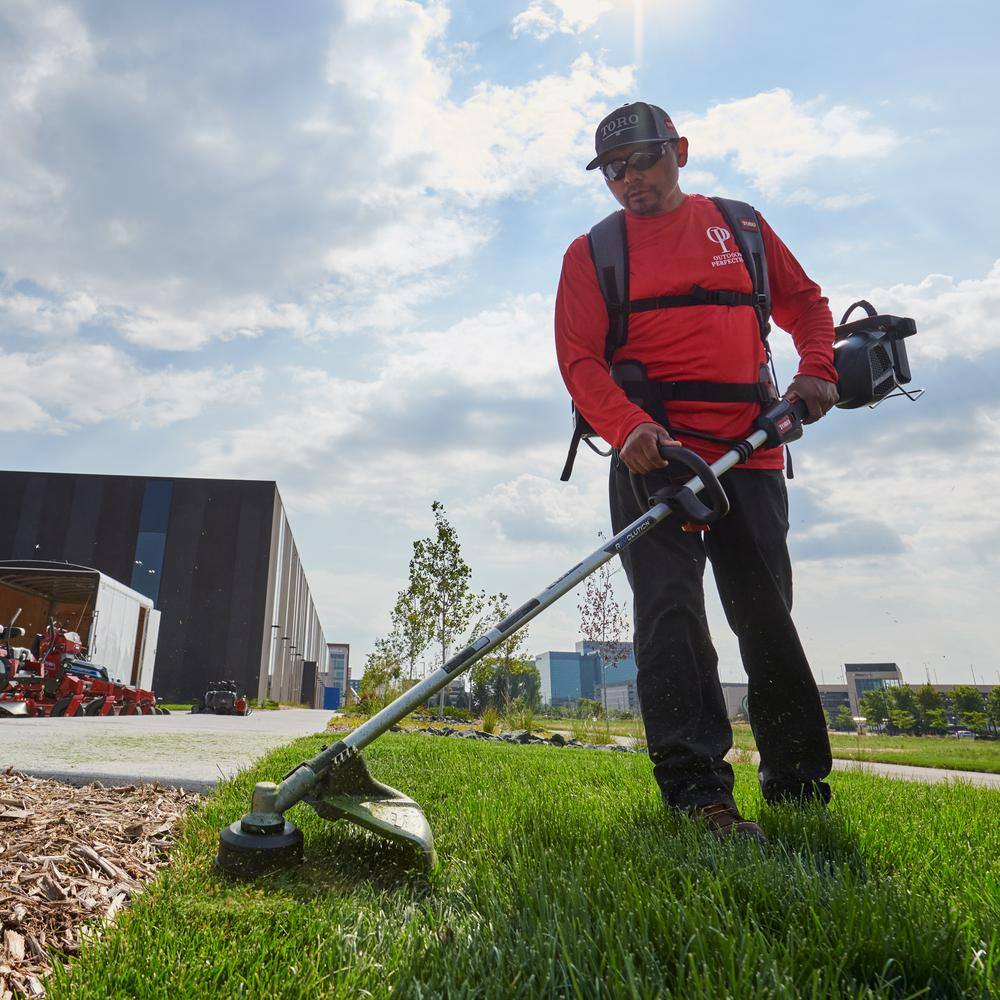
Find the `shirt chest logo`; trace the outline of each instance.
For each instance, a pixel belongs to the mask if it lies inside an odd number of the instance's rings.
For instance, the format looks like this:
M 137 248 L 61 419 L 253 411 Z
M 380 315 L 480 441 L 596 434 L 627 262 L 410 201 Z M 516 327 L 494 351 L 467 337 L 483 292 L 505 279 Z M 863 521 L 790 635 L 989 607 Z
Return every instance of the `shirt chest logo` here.
M 718 245 L 722 252 L 713 256 L 711 262 L 713 268 L 734 264 L 743 264 L 743 257 L 736 248 L 730 249 L 728 245 L 732 238 L 731 232 L 723 227 L 713 226 L 706 229 L 706 235 L 710 241 Z

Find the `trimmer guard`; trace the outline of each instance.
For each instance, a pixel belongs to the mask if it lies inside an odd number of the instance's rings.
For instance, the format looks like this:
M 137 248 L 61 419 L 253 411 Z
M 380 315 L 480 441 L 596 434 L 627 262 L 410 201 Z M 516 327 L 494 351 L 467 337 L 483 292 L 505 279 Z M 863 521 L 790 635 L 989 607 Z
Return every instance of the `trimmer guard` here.
M 355 751 L 339 766 L 331 768 L 316 781 L 313 794 L 303 799 L 323 818 L 334 821 L 343 819 L 367 829 L 378 835 L 419 849 L 427 869 L 436 865 L 436 854 L 429 825 L 419 805 L 408 796 L 372 778 L 361 754 Z

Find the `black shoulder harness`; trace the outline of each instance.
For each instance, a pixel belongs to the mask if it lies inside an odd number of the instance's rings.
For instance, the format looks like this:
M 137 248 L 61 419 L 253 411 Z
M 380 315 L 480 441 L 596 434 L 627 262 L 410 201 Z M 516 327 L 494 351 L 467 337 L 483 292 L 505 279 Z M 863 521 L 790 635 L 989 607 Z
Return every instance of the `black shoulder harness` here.
M 768 337 L 770 330 L 771 298 L 764 244 L 759 217 L 753 207 L 743 202 L 720 198 L 712 198 L 738 248 L 751 279 L 752 294 L 723 290 L 709 290 L 695 284 L 688 294 L 633 300 L 629 298 L 629 268 L 627 232 L 624 211 L 614 212 L 593 227 L 588 234 L 588 244 L 607 311 L 608 323 L 604 355 L 610 370 L 616 352 L 627 343 L 630 314 L 660 309 L 697 306 L 752 307 L 756 313 L 760 336 L 769 363 L 771 359 Z M 762 382 L 738 384 L 697 381 L 671 382 L 647 382 L 644 392 L 635 394 L 634 399 L 661 424 L 666 422 L 665 399 L 682 399 L 718 402 L 764 402 L 776 395 L 772 381 L 766 391 Z M 570 478 L 580 440 L 597 450 L 590 440 L 596 434 L 574 404 L 574 432 L 561 480 Z M 627 381 L 622 386 L 627 392 L 638 387 Z M 722 440 L 687 430 L 688 434 Z

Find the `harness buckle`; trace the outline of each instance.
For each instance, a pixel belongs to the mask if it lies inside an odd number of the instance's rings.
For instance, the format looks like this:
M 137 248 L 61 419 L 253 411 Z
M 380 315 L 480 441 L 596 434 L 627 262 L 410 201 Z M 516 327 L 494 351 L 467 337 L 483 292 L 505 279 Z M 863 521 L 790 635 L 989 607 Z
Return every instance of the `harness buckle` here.
M 708 293 L 710 297 L 709 301 L 713 304 L 732 307 L 739 305 L 740 293 L 730 290 L 715 290 Z

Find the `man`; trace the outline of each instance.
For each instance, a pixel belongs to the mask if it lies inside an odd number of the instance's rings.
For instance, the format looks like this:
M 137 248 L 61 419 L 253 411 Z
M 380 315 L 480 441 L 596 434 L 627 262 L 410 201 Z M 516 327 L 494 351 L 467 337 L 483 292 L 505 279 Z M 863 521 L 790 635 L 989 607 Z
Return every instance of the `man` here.
M 732 511 L 704 532 L 688 530 L 673 516 L 632 543 L 621 556 L 633 593 L 638 692 L 654 774 L 667 805 L 700 816 L 718 837 L 739 834 L 764 841 L 760 828 L 740 815 L 732 795 L 733 771 L 724 758 L 733 743 L 704 606 L 703 575 L 707 555 L 728 621 L 737 636 L 749 684 L 748 712 L 761 757 L 759 780 L 767 802 L 829 800 L 830 747 L 818 692 L 791 618 L 792 578 L 786 543 L 788 517 L 782 448 L 761 451 L 720 477 Z M 678 173 L 688 162 L 688 143 L 661 108 L 638 101 L 611 112 L 596 129 L 596 156 L 586 169 L 600 168 L 611 193 L 625 211 L 630 300 L 687 295 L 695 287 L 751 294 L 753 281 L 722 214 L 710 198 L 682 193 Z M 628 472 L 644 476 L 648 489 L 671 475 L 658 447 L 684 445 L 712 463 L 730 448 L 724 441 L 745 436 L 760 410 L 760 403 L 665 399 L 658 410 L 628 397 L 611 376 L 605 354 L 609 317 L 585 235 L 571 244 L 564 258 L 555 312 L 556 348 L 562 375 L 579 411 L 613 448 L 609 503 L 615 533 L 642 514 Z M 755 383 L 766 370 L 766 353 L 757 314 L 751 305 L 690 304 L 631 313 L 626 344 L 614 351 L 611 362 L 639 361 L 653 382 Z M 813 423 L 837 402 L 832 319 L 826 298 L 760 216 L 775 322 L 792 335 L 801 364 L 784 397 L 805 400 Z

